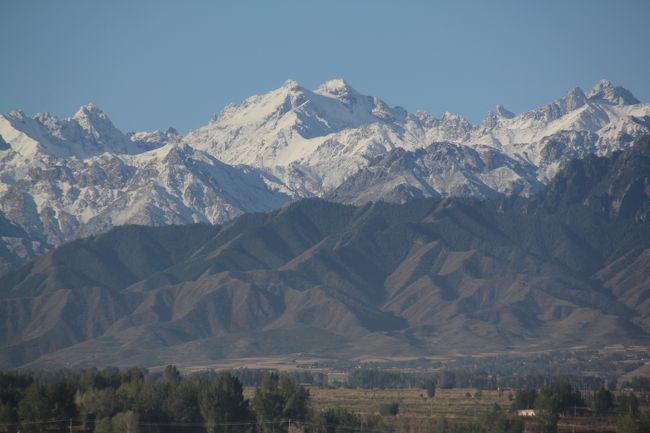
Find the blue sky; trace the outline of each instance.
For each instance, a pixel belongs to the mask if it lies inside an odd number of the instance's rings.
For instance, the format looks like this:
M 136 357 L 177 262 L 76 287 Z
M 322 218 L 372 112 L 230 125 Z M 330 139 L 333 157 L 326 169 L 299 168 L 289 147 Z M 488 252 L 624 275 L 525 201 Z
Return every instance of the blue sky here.
M 631 90 L 641 101 L 650 101 L 650 1 L 378 1 L 195 1 L 57 1 L 1 0 L 0 5 L 0 113 L 20 108 L 30 115 L 45 110 L 62 117 L 71 116 L 81 104 L 91 101 L 106 111 L 117 126 L 124 131 L 162 129 L 172 125 L 183 131 L 203 125 L 226 105 L 280 86 L 288 77 L 311 89 L 327 79 L 342 77 L 362 93 L 379 96 L 392 105 L 400 105 L 411 111 L 423 109 L 437 116 L 446 111 L 464 115 L 475 124 L 498 103 L 518 113 L 558 98 L 575 85 L 586 90 L 603 77 Z

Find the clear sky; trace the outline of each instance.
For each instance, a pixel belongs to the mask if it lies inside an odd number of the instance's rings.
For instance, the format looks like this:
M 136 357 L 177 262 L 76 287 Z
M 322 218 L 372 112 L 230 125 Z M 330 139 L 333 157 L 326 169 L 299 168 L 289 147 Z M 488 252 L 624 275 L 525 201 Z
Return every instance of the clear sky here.
M 576 85 L 586 90 L 603 77 L 631 90 L 641 101 L 650 101 L 650 0 L 474 1 L 342 1 L 334 0 L 258 1 L 232 0 L 227 2 L 190 0 L 62 1 L 0 0 L 0 113 L 20 108 L 30 115 L 46 110 L 61 117 L 71 116 L 81 104 L 91 101 L 107 112 L 117 127 L 125 131 L 163 129 L 171 125 L 183 131 L 203 125 L 227 104 L 274 89 L 290 78 L 311 89 L 330 78 L 344 78 L 361 93 L 379 96 L 391 105 L 400 105 L 411 111 L 421 108 L 436 116 L 448 111 L 464 115 L 475 124 L 498 103 L 515 112 L 534 108 L 560 96 Z

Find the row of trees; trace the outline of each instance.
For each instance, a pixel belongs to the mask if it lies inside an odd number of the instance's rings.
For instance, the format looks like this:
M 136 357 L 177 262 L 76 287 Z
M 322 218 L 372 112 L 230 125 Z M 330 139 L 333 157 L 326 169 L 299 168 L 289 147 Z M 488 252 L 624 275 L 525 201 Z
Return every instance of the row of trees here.
M 297 370 L 299 371 L 283 372 L 279 374 L 282 378 L 288 378 L 297 383 L 307 385 L 321 387 L 328 387 L 328 379 L 327 374 L 319 372 L 315 372 L 303 370 Z M 260 385 L 264 376 L 269 371 L 262 369 L 253 369 L 243 368 L 241 369 L 233 370 L 232 374 L 239 379 L 243 386 L 248 387 L 255 387 Z M 209 375 L 215 373 L 203 373 Z
M 168 366 L 162 375 L 150 375 L 144 370 L 121 371 L 112 369 L 49 375 L 38 375 L 11 373 L 0 373 L 0 423 L 9 427 L 9 431 L 38 431 L 58 425 L 62 431 L 67 428 L 69 419 L 80 421 L 97 433 L 136 433 L 143 430 L 150 432 L 178 431 L 180 426 L 189 431 L 213 433 L 218 430 L 225 433 L 243 433 L 255 431 L 280 433 L 286 430 L 288 419 L 304 421 L 308 413 L 309 392 L 290 378 L 280 378 L 277 374 L 267 373 L 261 377 L 261 383 L 251 400 L 244 399 L 242 383 L 228 371 L 212 375 L 196 375 L 183 378 L 174 366 Z
M 633 393 L 621 393 L 616 395 L 603 387 L 597 391 L 588 393 L 584 395 L 577 389 L 565 382 L 557 382 L 543 387 L 539 392 L 535 389 L 521 389 L 516 391 L 514 397 L 512 405 L 513 410 L 537 408 L 542 401 L 550 401 L 555 412 L 564 415 L 569 415 L 578 408 L 589 407 L 596 415 L 602 415 L 616 408 L 616 413 L 638 415 L 640 403 L 638 397 Z
M 152 374 L 144 369 L 119 370 L 111 368 L 78 372 L 64 371 L 53 373 L 0 373 L 0 424 L 7 426 L 9 433 L 17 431 L 33 432 L 57 429 L 67 431 L 69 419 L 74 419 L 96 433 L 259 433 L 287 433 L 289 420 L 299 422 L 308 433 L 390 432 L 389 426 L 382 425 L 379 417 L 362 417 L 340 407 L 316 413 L 309 411 L 309 392 L 294 377 L 267 372 L 258 375 L 252 371 L 245 372 L 249 380 L 257 383 L 255 392 L 251 399 L 245 398 L 242 381 L 231 372 L 193 374 L 184 378 L 174 366 L 168 366 L 163 372 Z M 515 391 L 512 410 L 534 408 L 540 432 L 554 432 L 560 415 L 570 415 L 575 408 L 590 405 L 596 413 L 602 414 L 615 409 L 620 418 L 622 433 L 629 426 L 641 428 L 644 418 L 639 412 L 639 401 L 633 393 L 614 395 L 604 387 L 590 394 L 582 394 L 576 386 L 562 380 L 544 385 L 541 389 L 526 388 Z M 465 431 L 480 433 L 520 433 L 523 427 L 521 420 L 496 405 L 480 422 L 463 427 Z M 375 370 L 360 371 L 356 376 L 358 380 L 375 385 L 383 380 L 383 373 Z M 431 377 L 420 383 L 430 402 L 435 398 L 438 383 Z M 387 416 L 399 414 L 399 404 L 382 405 L 379 412 Z M 435 429 L 441 432 L 455 432 L 458 427 L 443 420 Z
M 603 387 L 616 386 L 616 381 L 607 381 L 601 377 L 589 376 L 566 376 L 524 375 L 503 376 L 493 375 L 480 371 L 452 370 L 443 370 L 433 373 L 412 373 L 387 369 L 370 369 L 362 368 L 353 370 L 349 373 L 347 385 L 354 388 L 419 388 L 434 379 L 440 389 L 465 388 L 475 388 L 480 390 L 510 388 L 514 389 L 531 388 L 539 389 L 550 382 L 565 382 L 579 389 L 597 390 Z M 637 385 L 642 382 L 637 381 L 633 383 Z
M 542 387 L 539 391 L 532 389 L 516 390 L 512 406 L 513 410 L 526 409 L 535 409 L 535 413 L 538 433 L 556 432 L 560 415 L 569 416 L 579 408 L 589 406 L 596 415 L 612 414 L 611 410 L 615 409 L 618 416 L 617 429 L 618 433 L 637 433 L 650 431 L 650 417 L 648 413 L 642 414 L 639 410 L 639 400 L 634 393 L 619 394 L 616 398 L 609 390 L 602 388 L 588 395 L 582 395 L 581 392 L 567 383 L 559 382 Z
M 594 376 L 503 375 L 495 375 L 482 371 L 458 370 L 442 370 L 432 373 L 418 373 L 376 368 L 350 368 L 346 386 L 354 388 L 420 388 L 432 380 L 436 382 L 438 387 L 443 389 L 460 388 L 492 389 L 505 388 L 517 389 L 528 388 L 541 388 L 549 382 L 566 382 L 579 389 L 588 390 L 597 390 L 604 387 L 611 390 L 616 387 L 616 381 Z M 34 373 L 29 376 L 37 377 L 56 377 L 60 379 L 73 379 L 83 390 L 91 387 L 100 388 L 106 386 L 117 387 L 123 380 L 130 380 L 146 376 L 151 379 L 158 379 L 163 373 L 152 373 L 142 368 L 131 368 L 123 370 L 111 367 L 100 370 L 92 369 L 81 372 L 61 371 L 54 373 Z M 303 370 L 280 374 L 298 383 L 321 387 L 331 386 L 325 373 Z M 259 386 L 263 377 L 268 371 L 261 369 L 238 369 L 231 372 L 246 387 Z M 623 388 L 643 391 L 650 390 L 650 378 L 637 378 L 622 384 Z M 215 373 L 209 372 L 200 374 L 213 381 Z

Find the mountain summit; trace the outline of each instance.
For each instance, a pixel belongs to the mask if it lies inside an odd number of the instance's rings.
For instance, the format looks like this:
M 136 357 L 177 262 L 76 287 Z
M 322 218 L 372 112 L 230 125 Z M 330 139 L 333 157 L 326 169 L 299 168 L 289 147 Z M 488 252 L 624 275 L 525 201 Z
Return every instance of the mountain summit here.
M 619 105 L 629 105 L 638 104 L 641 102 L 634 97 L 630 91 L 620 86 L 614 86 L 609 80 L 600 80 L 588 93 L 588 98 L 594 100 L 608 101 L 608 102 Z
M 362 95 L 342 80 L 328 81 L 313 91 L 306 89 L 290 79 L 280 87 L 264 95 L 250 97 L 239 105 L 230 105 L 207 125 L 187 134 L 184 139 L 192 146 L 205 151 L 230 164 L 243 164 L 266 168 L 285 167 L 293 163 L 307 159 L 315 159 L 324 150 L 322 146 L 328 137 L 346 135 L 351 131 L 371 125 L 390 125 L 402 123 L 406 113 L 401 109 L 392 109 L 379 99 Z

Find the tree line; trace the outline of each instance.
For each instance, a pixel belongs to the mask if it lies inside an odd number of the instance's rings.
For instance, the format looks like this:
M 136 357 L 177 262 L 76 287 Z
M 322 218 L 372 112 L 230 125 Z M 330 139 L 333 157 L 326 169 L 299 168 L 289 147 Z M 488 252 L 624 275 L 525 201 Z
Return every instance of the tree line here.
M 375 369 L 361 368 L 351 370 L 348 375 L 346 387 L 370 389 L 375 388 L 420 388 L 433 379 L 441 389 L 465 388 L 473 388 L 481 390 L 494 390 L 507 388 L 516 389 L 530 388 L 535 389 L 541 388 L 550 382 L 566 382 L 578 389 L 597 390 L 603 387 L 615 387 L 616 383 L 597 376 L 560 376 L 538 375 L 496 375 L 481 371 L 453 370 L 441 370 L 429 373 L 409 372 L 398 371 L 389 369 Z
M 316 412 L 310 408 L 310 393 L 304 384 L 327 386 L 326 375 L 317 376 L 302 372 L 283 374 L 267 371 L 245 369 L 233 371 L 199 373 L 183 376 L 173 364 L 160 372 L 152 373 L 142 368 L 119 369 L 115 368 L 91 369 L 83 371 L 31 372 L 0 372 L 0 431 L 11 433 L 63 432 L 71 430 L 73 421 L 76 430 L 100 433 L 291 433 L 292 423 L 306 433 L 390 433 L 395 430 L 379 416 L 362 416 L 339 406 Z M 539 432 L 554 432 L 561 415 L 570 415 L 578 408 L 590 407 L 594 414 L 619 416 L 620 432 L 650 431 L 650 414 L 639 412 L 639 398 L 633 393 L 613 393 L 603 386 L 595 391 L 584 392 L 567 380 L 555 380 L 538 387 L 524 387 L 508 394 L 512 403 L 509 410 L 496 406 L 476 423 L 460 426 L 440 420 L 432 431 L 443 433 L 467 432 L 482 433 L 521 433 L 524 422 L 514 414 L 521 409 L 534 409 Z M 359 369 L 350 374 L 349 384 L 364 387 L 403 386 L 423 388 L 430 402 L 434 399 L 442 376 L 425 376 L 387 371 Z M 384 418 L 399 415 L 399 403 L 391 403 L 378 408 Z M 256 386 L 251 398 L 244 397 L 244 383 Z
M 390 427 L 382 425 L 380 416 L 362 416 L 342 407 L 329 408 L 316 412 L 310 408 L 310 392 L 303 384 L 317 384 L 324 376 L 310 375 L 300 372 L 286 374 L 259 370 L 211 371 L 182 376 L 176 366 L 170 365 L 161 372 L 152 373 L 143 368 L 116 369 L 112 367 L 79 371 L 64 370 L 53 372 L 0 372 L 0 431 L 8 433 L 64 433 L 72 430 L 99 433 L 289 433 L 293 426 L 306 433 L 350 433 L 365 432 L 392 433 Z M 252 398 L 244 397 L 244 382 L 256 386 Z
M 277 374 L 269 372 L 262 375 L 252 400 L 244 398 L 242 382 L 230 372 L 182 377 L 176 367 L 168 365 L 162 374 L 150 374 L 147 370 L 139 368 L 120 370 L 113 368 L 87 370 L 82 372 L 65 371 L 54 373 L 0 373 L 0 423 L 9 432 L 69 431 L 71 419 L 83 426 L 85 430 L 100 433 L 160 433 L 171 432 L 276 433 L 287 432 L 289 419 L 300 422 L 307 419 L 309 391 L 288 377 L 280 378 Z
M 617 432 L 622 433 L 638 433 L 650 431 L 650 413 L 640 411 L 640 403 L 638 397 L 633 393 L 621 393 L 617 395 L 603 387 L 594 392 L 584 393 L 567 382 L 560 381 L 544 385 L 540 390 L 527 388 L 517 390 L 513 397 L 512 410 L 534 409 L 537 427 L 537 431 L 543 433 L 557 431 L 557 426 L 560 416 L 576 415 L 579 408 L 581 412 L 586 408 L 595 416 L 617 416 Z
M 74 425 L 75 431 L 102 433 L 358 433 L 393 433 L 398 430 L 393 424 L 384 422 L 383 417 L 395 417 L 399 412 L 399 406 L 396 402 L 383 405 L 379 409 L 380 415 L 360 415 L 344 407 L 331 407 L 316 412 L 310 407 L 310 391 L 299 382 L 308 383 L 314 379 L 302 373 L 283 374 L 267 371 L 243 370 L 219 372 L 205 372 L 184 376 L 171 364 L 161 372 L 152 373 L 142 368 L 119 369 L 115 368 L 93 369 L 82 371 L 32 372 L 0 372 L 0 426 L 4 432 L 48 433 L 69 432 Z M 512 416 L 500 410 L 493 413 L 493 421 L 467 426 L 477 433 L 522 433 Z M 443 433 L 459 433 L 464 430 L 459 426 L 445 421 L 436 432 Z M 249 399 L 244 396 L 243 381 L 255 386 L 254 394 Z M 435 395 L 435 382 L 429 381 L 425 390 L 431 400 Z M 507 426 L 508 430 L 493 430 L 496 425 Z

